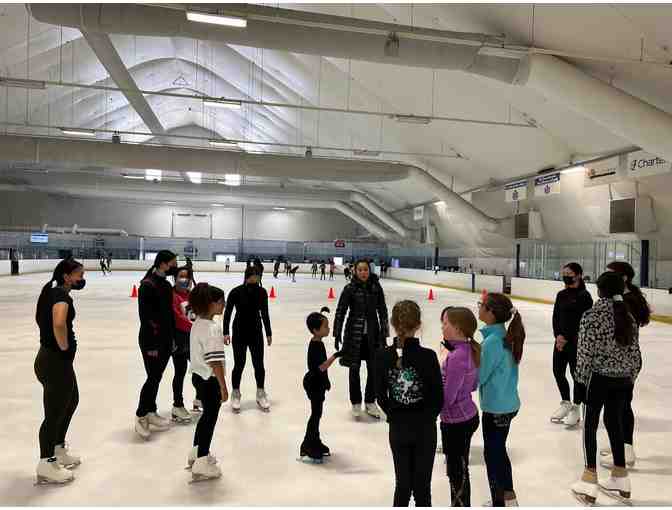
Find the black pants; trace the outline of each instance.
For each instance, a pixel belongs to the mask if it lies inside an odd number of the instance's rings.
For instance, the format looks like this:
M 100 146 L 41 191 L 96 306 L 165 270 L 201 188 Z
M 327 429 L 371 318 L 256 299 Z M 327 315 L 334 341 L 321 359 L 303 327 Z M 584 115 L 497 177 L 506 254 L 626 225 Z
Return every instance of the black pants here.
M 174 375 L 172 383 L 173 394 L 174 396 L 173 407 L 184 407 L 183 393 L 184 381 L 186 375 L 189 356 L 189 333 L 176 330 L 175 337 L 176 349 L 172 354 L 172 358 L 174 369 Z
M 476 414 L 472 419 L 461 423 L 441 423 L 441 428 L 443 451 L 446 456 L 447 474 L 450 482 L 451 496 L 451 506 L 456 507 L 471 507 L 470 492 L 469 457 L 472 436 L 479 427 L 479 418 Z
M 618 378 L 608 377 L 593 373 L 587 387 L 584 423 L 584 448 L 585 466 L 589 469 L 596 469 L 597 453 L 597 431 L 599 424 L 600 414 L 604 406 L 605 422 L 613 457 L 614 466 L 625 467 L 624 437 L 623 430 L 623 418 L 627 400 L 631 398 L 633 384 L 631 378 Z
M 436 424 L 432 422 L 424 423 L 413 422 L 407 423 L 396 423 L 392 422 L 389 429 L 389 437 L 394 463 L 396 481 L 393 506 L 397 507 L 402 506 L 409 506 L 411 494 L 414 498 L 416 507 L 431 507 L 431 481 L 437 442 Z
M 334 279 L 334 272 L 332 271 L 330 271 L 329 275 L 329 279 L 332 280 Z
M 504 493 L 513 491 L 512 466 L 507 452 L 506 445 L 511 423 L 517 412 L 505 414 L 493 414 L 484 412 L 482 417 L 484 446 L 484 456 L 493 506 L 505 506 Z
M 248 336 L 236 335 L 234 333 L 232 343 L 234 354 L 234 367 L 232 373 L 232 386 L 234 390 L 239 390 L 242 374 L 246 363 L 247 351 L 249 347 L 254 369 L 257 388 L 263 389 L 265 384 L 264 351 L 263 336 L 260 334 L 253 333 Z
M 325 391 L 311 391 L 306 393 L 310 401 L 311 409 L 311 413 L 308 421 L 302 446 L 308 448 L 313 448 L 321 444 L 319 428 L 320 421 L 322 416 L 325 399 Z
M 158 357 L 150 357 L 145 350 L 141 349 L 145 369 L 147 376 L 146 380 L 141 390 L 140 394 L 138 407 L 136 413 L 136 417 L 145 417 L 148 413 L 157 411 L 156 399 L 163 374 L 170 359 L 171 355 L 170 351 L 163 349 L 158 351 Z
M 560 352 L 554 344 L 553 351 L 553 371 L 555 379 L 563 401 L 570 401 L 570 387 L 566 375 L 567 367 L 569 366 L 571 376 L 574 380 L 577 358 L 576 344 L 572 342 L 568 342 Z M 578 404 L 581 402 L 579 386 L 574 382 L 573 386 L 574 404 Z
M 322 280 L 326 280 L 326 274 L 323 272 L 321 272 L 320 277 L 321 282 Z
M 634 427 L 635 419 L 632 407 L 633 394 L 634 386 L 633 386 L 628 393 L 622 418 L 622 425 L 623 429 L 624 443 L 633 446 Z M 603 417 L 605 428 L 608 428 L 608 423 L 609 419 L 606 412 L 605 412 Z
M 202 408 L 203 412 L 196 426 L 193 445 L 198 447 L 198 457 L 207 456 L 210 452 L 210 447 L 221 404 L 221 392 L 219 384 L 215 376 L 205 380 L 197 374 L 192 374 L 192 383 L 202 403 Z
M 34 366 L 35 373 L 44 390 L 43 397 L 43 404 L 45 417 L 40 427 L 39 433 L 40 453 L 40 458 L 50 458 L 54 456 L 55 446 L 64 444 L 69 425 L 79 402 L 79 395 L 77 381 L 72 361 L 66 359 L 58 352 L 42 347 L 37 354 Z
M 361 365 L 349 367 L 349 395 L 351 403 L 354 405 L 362 403 L 362 396 L 360 376 L 360 371 Z M 366 363 L 367 371 L 367 375 L 364 399 L 365 403 L 375 403 L 375 380 L 374 376 L 375 360 L 370 357 L 366 359 L 361 360 Z
M 317 271 L 313 271 L 312 273 L 312 277 L 315 278 L 317 277 Z

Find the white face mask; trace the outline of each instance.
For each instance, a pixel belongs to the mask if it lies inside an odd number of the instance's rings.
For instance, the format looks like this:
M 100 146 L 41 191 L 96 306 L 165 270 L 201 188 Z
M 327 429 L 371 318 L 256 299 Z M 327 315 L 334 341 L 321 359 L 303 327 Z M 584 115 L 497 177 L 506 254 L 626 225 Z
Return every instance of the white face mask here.
M 191 283 L 189 279 L 187 278 L 181 278 L 176 281 L 176 286 L 179 288 L 183 289 L 187 289 L 189 288 Z

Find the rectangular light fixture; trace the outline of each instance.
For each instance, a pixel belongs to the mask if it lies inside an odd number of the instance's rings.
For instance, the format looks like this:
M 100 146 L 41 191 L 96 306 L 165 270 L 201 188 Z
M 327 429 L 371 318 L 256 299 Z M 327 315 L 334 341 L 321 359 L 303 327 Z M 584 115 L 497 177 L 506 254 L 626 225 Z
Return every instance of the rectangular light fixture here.
M 241 178 L 240 174 L 225 174 L 225 178 L 224 181 L 218 181 L 218 183 L 223 184 L 229 186 L 240 186 L 241 182 Z
M 76 136 L 95 137 L 96 133 L 94 129 L 71 128 L 60 128 L 61 132 L 68 135 Z
M 401 123 L 418 124 L 426 124 L 424 125 L 430 124 L 432 120 L 430 117 L 426 117 L 413 115 L 407 115 L 397 114 L 393 116 L 395 120 Z
M 219 148 L 238 148 L 238 144 L 235 142 L 230 141 L 226 140 L 221 140 L 211 139 L 213 140 L 209 140 L 209 144 L 214 147 Z
M 216 108 L 229 109 L 240 109 L 242 105 L 242 102 L 238 100 L 232 100 L 220 98 L 203 98 L 203 104 L 208 107 Z
M 354 155 L 363 156 L 380 156 L 381 152 L 380 151 L 365 149 L 354 149 L 353 152 Z
M 222 207 L 225 205 L 223 204 L 211 203 L 213 204 L 209 204 L 213 207 Z
M 283 211 L 287 209 L 284 207 L 273 207 L 274 210 L 279 211 Z
M 140 175 L 126 174 L 122 174 L 122 177 L 126 179 L 133 180 L 143 180 L 147 177 Z
M 22 79 L 14 78 L 0 77 L 0 86 L 20 88 L 33 89 L 41 90 L 46 89 L 46 82 L 38 80 Z
M 160 182 L 162 179 L 162 170 L 158 169 L 146 169 L 145 172 L 145 179 L 148 181 L 156 182 Z
M 186 172 L 187 175 L 190 181 L 195 184 L 201 184 L 202 182 L 202 173 L 200 172 Z
M 163 203 L 167 205 L 176 205 L 177 203 L 178 202 L 170 201 L 164 201 Z
M 187 11 L 186 16 L 189 21 L 220 25 L 239 28 L 247 28 L 247 20 L 243 18 L 237 17 L 217 15 L 191 11 Z
M 585 173 L 586 170 L 584 166 L 580 165 L 578 166 L 572 167 L 565 169 L 560 172 L 563 174 L 584 173 Z

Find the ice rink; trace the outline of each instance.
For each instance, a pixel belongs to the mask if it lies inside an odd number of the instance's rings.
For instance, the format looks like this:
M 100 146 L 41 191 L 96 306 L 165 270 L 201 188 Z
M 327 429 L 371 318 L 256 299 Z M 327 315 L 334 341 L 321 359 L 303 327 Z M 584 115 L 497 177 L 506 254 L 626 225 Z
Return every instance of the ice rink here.
M 300 383 L 306 369 L 306 315 L 326 304 L 335 312 L 336 301 L 327 301 L 328 288 L 333 285 L 338 297 L 345 282 L 341 275 L 334 283 L 312 280 L 309 275 L 299 275 L 295 284 L 265 275 L 265 287 L 275 286 L 279 297 L 270 304 L 274 336 L 273 346 L 266 350 L 267 387 L 272 407 L 270 414 L 260 412 L 254 403 L 254 377 L 249 359 L 242 379 L 243 413 L 233 416 L 227 403 L 222 408 L 212 448 L 224 472 L 220 480 L 189 485 L 190 475 L 184 468 L 195 425 L 177 425 L 143 443 L 133 432 L 134 413 L 144 372 L 137 342 L 137 301 L 129 297 L 131 288 L 141 277 L 140 273 L 114 273 L 109 277 L 88 273 L 86 290 L 73 293 L 77 314 L 75 329 L 79 343 L 76 365 L 81 401 L 67 438 L 75 452 L 84 458 L 73 483 L 62 487 L 33 487 L 39 452 L 37 435 L 42 416 L 42 389 L 34 375 L 33 364 L 39 341 L 34 315 L 37 296 L 48 275 L 42 274 L 0 279 L 0 313 L 3 333 L 0 350 L 3 423 L 0 429 L 3 459 L 0 465 L 0 501 L 2 505 L 126 505 L 258 505 L 389 506 L 392 502 L 394 475 L 385 422 L 356 421 L 350 416 L 346 369 L 334 364 L 330 372 L 333 388 L 327 397 L 320 433 L 334 454 L 322 466 L 308 465 L 296 461 L 310 408 Z M 512 426 L 509 447 L 520 505 L 575 506 L 568 486 L 582 473 L 581 429 L 569 430 L 548 420 L 560 401 L 552 373 L 551 305 L 516 301 L 528 334 L 520 374 L 521 411 Z M 671 326 L 653 322 L 640 333 L 645 366 L 635 389 L 634 407 L 636 416 L 635 447 L 638 459 L 631 475 L 634 505 L 672 505 L 672 377 Z M 439 314 L 444 305 L 466 305 L 475 310 L 479 295 L 437 288 L 437 301 L 427 302 L 427 286 L 383 279 L 389 310 L 399 298 L 417 299 L 423 310 L 422 342 L 437 349 L 440 341 Z M 479 428 L 472 443 L 471 474 L 473 505 L 480 505 L 489 499 Z M 432 485 L 434 506 L 449 506 L 451 497 L 442 456 L 437 454 Z M 243 281 L 240 274 L 202 273 L 195 277 L 229 290 Z M 169 417 L 172 401 L 171 381 L 174 369 L 169 364 L 159 395 L 160 413 Z M 189 374 L 185 386 L 187 407 L 191 406 L 193 392 Z M 233 361 L 229 346 L 227 372 L 228 387 Z M 614 501 L 600 494 L 598 504 L 611 505 Z M 326 350 L 334 351 L 331 338 Z M 600 478 L 608 472 L 599 468 Z

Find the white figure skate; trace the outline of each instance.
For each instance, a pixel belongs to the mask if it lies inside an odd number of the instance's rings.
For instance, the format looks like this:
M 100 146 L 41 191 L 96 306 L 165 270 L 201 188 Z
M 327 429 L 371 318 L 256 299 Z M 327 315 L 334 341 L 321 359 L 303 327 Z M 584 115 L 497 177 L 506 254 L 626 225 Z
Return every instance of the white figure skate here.
M 159 415 L 155 412 L 151 412 L 146 415 L 150 426 L 154 428 L 159 431 L 164 431 L 170 429 L 170 420 L 166 419 Z
M 366 403 L 365 406 L 365 410 L 366 414 L 374 418 L 379 420 L 381 417 L 380 411 L 376 403 Z
M 59 464 L 67 469 L 73 468 L 81 464 L 81 457 L 71 454 L 68 449 L 67 444 L 62 445 L 58 445 L 55 447 L 54 454 Z
M 135 431 L 140 437 L 146 441 L 150 439 L 151 435 L 151 431 L 149 427 L 149 420 L 148 416 L 140 417 L 136 416 L 135 421 Z
M 256 400 L 258 407 L 264 412 L 270 412 L 270 404 L 267 398 L 266 393 L 264 389 L 257 389 Z
M 565 426 L 569 429 L 574 428 L 578 426 L 581 420 L 580 405 L 572 405 L 570 411 L 566 416 L 564 422 Z
M 559 408 L 551 415 L 550 422 L 558 424 L 562 424 L 564 419 L 569 413 L 572 408 L 571 402 L 567 401 L 562 401 Z
M 173 407 L 171 415 L 172 415 L 172 421 L 179 424 L 188 424 L 192 422 L 192 416 L 189 412 L 185 407 Z
M 596 501 L 598 493 L 598 483 L 591 483 L 581 480 L 579 480 L 571 485 L 571 490 L 573 495 L 579 502 L 586 506 L 593 506 Z
M 216 464 L 216 460 L 213 456 L 209 455 L 208 456 L 200 457 L 196 459 L 192 466 L 192 479 L 189 483 L 195 483 L 220 478 L 222 474 L 221 469 Z
M 241 410 L 241 394 L 239 390 L 234 390 L 232 391 L 231 400 L 231 406 L 232 410 L 235 414 L 239 414 Z
M 629 477 L 627 475 L 624 477 L 617 477 L 611 476 L 604 482 L 600 482 L 599 485 L 600 490 L 609 496 L 623 503 L 630 504 L 631 492 L 631 486 Z
M 61 485 L 69 483 L 74 480 L 74 476 L 72 472 L 66 469 L 58 463 L 57 459 L 54 457 L 50 458 L 40 459 L 36 472 L 36 481 L 35 485 Z

